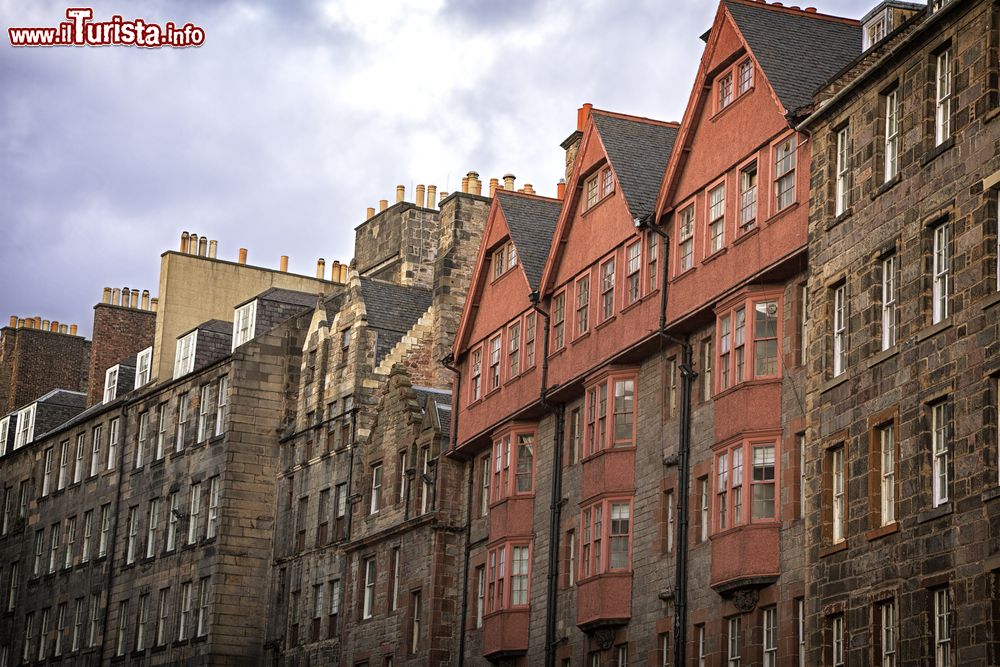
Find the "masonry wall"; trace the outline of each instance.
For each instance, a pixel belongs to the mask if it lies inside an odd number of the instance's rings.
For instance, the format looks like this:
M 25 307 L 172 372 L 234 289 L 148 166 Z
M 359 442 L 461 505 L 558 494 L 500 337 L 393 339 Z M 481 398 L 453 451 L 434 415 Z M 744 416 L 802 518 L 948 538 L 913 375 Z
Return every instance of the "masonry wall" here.
M 94 306 L 93 332 L 89 363 L 89 375 L 91 379 L 87 392 L 87 406 L 94 405 L 103 399 L 105 375 L 106 370 L 140 351 L 153 345 L 156 322 L 156 312 L 134 308 L 101 303 Z
M 2 331 L 3 335 L 2 354 L 0 358 L 0 378 L 3 382 L 3 387 L 0 391 L 0 412 L 6 413 L 24 406 L 53 389 L 61 388 L 76 391 L 87 391 L 90 342 L 82 337 L 34 329 L 5 327 Z
M 355 252 L 354 263 L 359 273 L 370 277 L 401 284 L 431 287 L 434 280 L 433 266 L 438 247 L 438 212 L 432 208 L 421 208 L 409 202 L 399 202 L 369 219 L 355 229 Z

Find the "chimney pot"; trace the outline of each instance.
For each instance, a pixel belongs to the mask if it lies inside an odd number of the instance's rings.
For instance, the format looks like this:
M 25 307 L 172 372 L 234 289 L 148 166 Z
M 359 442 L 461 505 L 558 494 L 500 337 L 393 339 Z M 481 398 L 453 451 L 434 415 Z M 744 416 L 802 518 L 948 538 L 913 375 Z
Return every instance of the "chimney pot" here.
M 104 287 L 103 290 L 102 303 L 107 304 L 111 303 L 112 292 L 110 287 Z
M 118 288 L 113 288 L 112 293 L 112 302 L 111 300 L 112 305 L 120 305 L 121 301 L 121 290 Z
M 69 334 L 72 336 L 76 336 L 78 331 L 78 328 L 76 324 L 71 324 L 69 327 Z
M 239 264 L 244 265 L 247 263 L 247 256 L 248 252 L 246 248 L 239 248 Z M 155 302 L 157 299 L 152 300 Z
M 463 193 L 467 193 L 469 189 L 469 180 L 468 176 L 464 176 L 466 177 L 463 177 L 461 183 L 462 191 Z
M 426 207 L 431 209 L 435 208 L 436 198 L 436 185 L 427 185 L 426 202 Z
M 41 327 L 42 331 L 49 331 L 50 329 L 50 321 L 48 320 L 42 320 Z
M 287 272 L 288 268 L 288 257 L 289 256 L 285 255 L 280 256 L 279 269 L 282 272 Z
M 190 240 L 188 248 L 188 254 L 194 255 L 198 255 L 199 238 L 197 234 L 191 233 Z
M 424 208 L 425 186 L 422 184 L 417 184 L 415 191 L 415 202 L 417 207 Z
M 566 187 L 566 182 L 564 178 L 561 178 L 557 184 L 557 199 L 561 200 L 564 199 Z
M 441 191 L 439 195 L 439 204 L 444 201 L 447 197 L 449 192 L 445 191 Z
M 190 237 L 189 232 L 185 231 L 181 234 L 180 249 L 180 253 L 187 253 L 189 244 Z
M 535 194 L 534 188 L 533 188 L 532 184 L 528 183 L 525 183 L 524 188 L 524 192 L 527 194 Z
M 379 208 L 380 212 L 386 210 L 388 206 L 388 200 L 382 198 L 379 202 Z
M 149 307 L 150 295 L 149 290 L 143 290 L 141 300 L 141 309 L 145 311 L 149 311 Z
M 396 185 L 396 203 L 403 202 L 405 198 L 405 185 Z
M 515 175 L 508 173 L 503 176 L 504 185 L 504 189 L 508 191 L 514 191 L 515 187 Z
M 316 278 L 321 280 L 325 278 L 325 259 L 320 257 L 317 261 Z
M 581 132 L 584 128 L 592 110 L 592 103 L 585 103 L 578 111 L 578 121 L 577 130 Z
M 217 240 L 210 240 L 209 242 L 208 257 L 214 259 L 217 257 Z
M 811 7 L 806 7 L 804 11 L 808 13 L 817 13 L 817 8 L 815 7 L 809 6 Z
M 66 335 L 68 335 L 69 331 L 69 329 L 68 325 L 62 324 L 59 329 L 59 333 Z
M 24 318 L 18 318 L 17 328 L 24 328 L 26 325 Z
M 58 333 L 60 329 L 60 325 L 58 321 L 52 321 L 50 327 L 50 331 L 53 332 Z
M 199 241 L 198 254 L 203 257 L 208 257 L 208 240 L 206 236 L 202 236 Z
M 139 304 L 139 290 L 135 289 L 131 291 L 130 298 L 130 308 L 137 309 Z
M 123 287 L 121 293 L 121 305 L 124 307 L 129 307 L 130 301 L 130 291 L 128 287 Z
M 489 197 L 492 198 L 495 196 L 495 193 L 499 185 L 499 180 L 496 178 L 491 178 L 489 182 Z
M 151 309 L 153 313 L 157 312 L 158 308 L 158 298 L 152 298 L 151 301 Z
M 9 321 L 9 326 L 10 328 L 14 328 L 16 329 L 18 325 L 18 319 L 16 315 L 11 315 Z
M 374 217 L 375 213 L 375 208 L 373 207 L 368 207 L 366 213 L 366 220 L 371 218 Z
M 30 317 L 24 320 L 24 326 L 23 328 L 29 329 L 33 329 L 34 327 L 34 319 Z
M 40 316 L 35 316 L 33 325 L 35 329 L 40 329 L 41 327 L 42 320 Z

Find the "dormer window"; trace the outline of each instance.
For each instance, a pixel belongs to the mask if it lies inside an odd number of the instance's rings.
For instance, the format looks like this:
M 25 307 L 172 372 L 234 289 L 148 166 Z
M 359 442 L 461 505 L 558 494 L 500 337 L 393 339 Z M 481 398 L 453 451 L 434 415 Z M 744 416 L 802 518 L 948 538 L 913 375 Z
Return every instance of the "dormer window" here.
M 152 347 L 149 347 L 138 353 L 136 364 L 136 374 L 134 388 L 137 389 L 143 386 L 149 382 L 151 378 L 151 363 Z
M 883 39 L 892 29 L 892 14 L 891 10 L 887 8 L 879 12 L 865 23 L 863 33 L 863 50 L 866 51 Z
M 750 59 L 745 59 L 738 67 L 738 90 L 740 95 L 748 92 L 753 85 L 753 65 Z
M 508 241 L 494 251 L 492 263 L 493 265 L 493 278 L 496 279 L 517 265 L 517 255 L 515 247 L 511 241 Z
M 725 108 L 733 101 L 733 81 L 731 73 L 727 73 L 719 79 L 718 85 L 719 101 L 719 111 Z
M 949 0 L 931 0 L 930 5 L 932 13 L 936 12 L 942 9 L 946 5 L 951 1 Z
M 175 379 L 194 371 L 195 352 L 197 341 L 197 330 L 196 330 L 177 340 L 173 378 Z
M 35 412 L 36 404 L 32 404 L 16 413 L 16 426 L 15 439 L 13 449 L 18 449 L 32 442 L 34 438 L 34 432 Z
M 116 398 L 119 372 L 119 365 L 116 365 L 106 370 L 104 387 L 103 402 L 108 403 Z
M 589 209 L 601 201 L 614 191 L 614 178 L 610 167 L 605 167 L 595 173 L 587 179 L 585 183 L 586 201 L 586 208 Z
M 234 316 L 234 325 L 232 341 L 232 350 L 234 350 L 254 337 L 257 303 L 255 300 L 236 309 Z
M 0 418 L 0 456 L 6 454 L 8 444 L 9 424 L 9 417 Z

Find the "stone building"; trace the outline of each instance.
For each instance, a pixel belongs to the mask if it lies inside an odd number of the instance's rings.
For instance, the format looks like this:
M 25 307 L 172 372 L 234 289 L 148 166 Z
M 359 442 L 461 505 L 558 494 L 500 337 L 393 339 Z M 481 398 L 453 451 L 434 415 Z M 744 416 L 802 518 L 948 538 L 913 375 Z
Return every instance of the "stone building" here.
M 864 19 L 869 50 L 818 96 L 818 108 L 801 126 L 813 145 L 809 237 L 808 445 L 806 456 L 807 664 L 1000 665 L 1000 588 L 998 416 L 998 194 L 1000 171 L 998 88 L 998 8 L 995 2 L 932 2 L 904 22 L 891 15 L 900 3 L 882 3 Z
M 90 342 L 77 334 L 77 325 L 68 325 L 41 319 L 41 317 L 23 318 L 11 316 L 9 326 L 0 329 L 0 414 L 5 415 L 24 406 L 49 391 L 57 389 L 76 391 L 86 390 L 88 383 L 88 365 L 91 353 Z

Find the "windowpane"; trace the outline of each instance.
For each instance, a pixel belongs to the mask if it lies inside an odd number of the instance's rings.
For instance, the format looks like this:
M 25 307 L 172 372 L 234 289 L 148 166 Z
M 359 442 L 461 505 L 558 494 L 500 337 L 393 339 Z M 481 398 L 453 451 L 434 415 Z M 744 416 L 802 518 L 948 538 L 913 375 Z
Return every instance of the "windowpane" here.
M 755 377 L 777 375 L 778 343 L 778 311 L 777 302 L 769 301 L 755 304 L 755 320 L 754 324 L 755 348 Z

